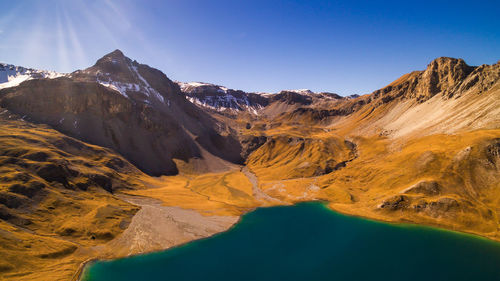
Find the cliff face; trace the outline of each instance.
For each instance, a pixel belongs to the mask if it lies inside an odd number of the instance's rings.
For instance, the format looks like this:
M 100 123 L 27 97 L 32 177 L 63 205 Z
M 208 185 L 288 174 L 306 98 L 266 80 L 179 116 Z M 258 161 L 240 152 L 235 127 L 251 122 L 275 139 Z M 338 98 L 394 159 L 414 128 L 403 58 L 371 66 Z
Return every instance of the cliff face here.
M 457 59 L 442 57 L 431 62 L 422 75 L 421 81 L 412 94 L 415 94 L 418 100 L 424 100 L 430 98 L 436 94 L 441 93 L 446 96 L 450 97 L 464 80 L 474 69 L 474 67 L 469 66 L 461 59 Z
M 445 98 L 455 97 L 462 94 L 475 86 L 480 86 L 480 92 L 487 90 L 498 80 L 498 75 L 500 67 L 498 63 L 493 65 L 484 65 L 477 67 L 466 65 L 465 60 L 445 57 L 441 57 L 432 61 L 424 71 L 417 71 L 404 75 L 386 87 L 372 93 L 371 99 L 382 97 L 386 102 L 399 97 L 410 99 L 414 99 L 421 103 L 426 101 L 438 94 Z
M 370 94 L 352 98 L 345 98 L 320 102 L 316 101 L 309 105 L 302 105 L 283 112 L 275 120 L 294 123 L 307 122 L 321 126 L 328 126 L 346 134 L 369 136 L 378 135 L 394 138 L 405 136 L 420 136 L 441 133 L 449 133 L 486 128 L 490 129 L 497 128 L 500 121 L 500 94 L 499 90 L 500 64 L 486 65 L 475 67 L 467 66 L 463 60 L 448 58 L 438 58 L 430 63 L 425 71 L 416 71 L 404 75 L 384 88 L 377 90 Z

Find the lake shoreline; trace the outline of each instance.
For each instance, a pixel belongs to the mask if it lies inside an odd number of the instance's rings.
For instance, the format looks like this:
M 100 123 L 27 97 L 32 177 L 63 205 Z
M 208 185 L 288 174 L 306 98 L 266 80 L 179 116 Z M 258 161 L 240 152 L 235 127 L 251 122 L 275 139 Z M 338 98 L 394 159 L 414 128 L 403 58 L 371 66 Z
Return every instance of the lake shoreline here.
M 172 206 L 163 206 L 160 201 L 155 199 L 146 197 L 121 194 L 119 198 L 141 207 L 141 210 L 133 217 L 132 222 L 124 232 L 106 244 L 100 255 L 89 258 L 81 263 L 73 276 L 72 281 L 81 281 L 87 266 L 92 263 L 100 261 L 105 261 L 144 255 L 163 251 L 182 246 L 188 243 L 198 240 L 205 239 L 226 231 L 235 226 L 241 220 L 241 216 L 203 216 L 194 210 L 181 208 Z M 146 248 L 146 250 L 138 249 L 138 247 L 132 247 L 128 241 L 144 239 L 144 233 L 148 234 L 146 238 L 156 237 L 161 238 L 169 238 L 167 243 L 163 243 L 164 247 L 160 247 L 149 244 L 142 243 L 139 245 Z M 129 248 L 129 252 L 116 253 L 116 249 L 121 249 L 123 246 Z M 160 219 L 168 220 L 169 224 L 161 226 Z M 154 225 L 148 224 L 154 221 Z M 137 233 L 143 235 L 138 237 Z M 134 223 L 137 219 L 139 223 Z
M 388 218 L 379 216 L 375 217 L 371 217 L 366 215 L 362 215 L 352 212 L 352 213 L 341 208 L 334 208 L 329 203 L 326 207 L 333 211 L 343 215 L 360 218 L 376 222 L 380 222 L 393 225 L 398 225 L 419 226 L 426 227 L 441 231 L 447 231 L 464 235 L 472 236 L 478 238 L 484 239 L 496 243 L 500 243 L 500 237 L 490 236 L 477 232 L 453 229 L 447 225 L 436 223 L 427 223 L 417 222 L 407 218 L 403 220 L 399 219 L 392 220 Z
M 146 251 L 125 256 L 117 257 L 96 257 L 88 259 L 80 264 L 79 268 L 72 281 L 82 281 L 86 268 L 95 262 L 102 261 L 107 261 L 127 258 L 161 252 L 182 247 L 189 243 L 196 241 L 212 238 L 216 236 L 229 231 L 237 227 L 245 215 L 255 211 L 258 209 L 275 208 L 284 208 L 306 203 L 319 203 L 327 210 L 338 214 L 344 216 L 362 219 L 377 223 L 382 223 L 395 226 L 423 227 L 437 231 L 443 231 L 466 236 L 475 239 L 480 239 L 495 243 L 500 243 L 500 240 L 476 233 L 456 230 L 437 224 L 429 224 L 417 223 L 410 220 L 406 221 L 399 221 L 379 218 L 375 218 L 351 213 L 332 207 L 330 202 L 323 200 L 309 200 L 294 203 L 289 205 L 279 205 L 255 207 L 246 212 L 238 217 L 237 221 L 227 229 L 209 236 L 191 240 L 173 246 L 158 250 Z
M 324 202 L 301 202 L 294 204 L 290 210 L 286 210 L 289 206 L 283 206 L 256 208 L 259 212 L 247 213 L 229 229 L 209 237 L 195 240 L 188 243 L 197 242 L 191 247 L 184 247 L 187 243 L 152 253 L 159 253 L 145 258 L 139 257 L 145 253 L 128 257 L 117 263 L 100 263 L 89 272 L 93 281 L 104 280 L 137 280 L 144 272 L 148 272 L 144 278 L 155 280 L 167 273 L 173 281 L 186 273 L 184 266 L 193 262 L 200 265 L 199 272 L 188 272 L 186 280 L 194 280 L 202 274 L 218 272 L 212 278 L 222 274 L 218 269 L 225 271 L 231 268 L 238 272 L 245 270 L 255 262 L 270 265 L 280 257 L 285 249 L 289 249 L 287 245 L 300 245 L 288 254 L 285 260 L 293 262 L 281 266 L 291 266 L 291 272 L 298 271 L 298 276 L 292 275 L 292 280 L 302 280 L 300 276 L 310 273 L 310 264 L 330 264 L 348 252 L 354 251 L 361 259 L 358 263 L 351 259 L 340 258 L 340 269 L 361 266 L 367 268 L 378 268 L 376 263 L 367 262 L 383 253 L 388 253 L 387 258 L 395 260 L 390 265 L 407 267 L 416 262 L 422 265 L 426 264 L 428 251 L 431 264 L 442 266 L 445 274 L 457 275 L 468 268 L 454 269 L 455 261 L 459 265 L 469 262 L 463 256 L 484 254 L 484 260 L 475 260 L 472 264 L 472 273 L 485 269 L 485 275 L 491 276 L 492 269 L 497 273 L 496 262 L 500 261 L 500 244 L 495 241 L 476 235 L 430 226 L 410 223 L 388 222 L 350 215 L 333 210 Z M 324 265 L 319 272 L 320 280 L 325 280 L 332 268 Z M 303 260 L 303 256 L 326 251 L 331 254 L 317 254 L 318 261 Z M 389 253 L 408 246 L 400 259 Z M 88 260 L 79 279 L 83 280 L 86 267 L 97 261 L 113 259 Z M 296 267 L 297 256 L 306 263 L 304 267 Z M 255 261 L 255 255 L 267 257 L 263 260 Z M 388 268 L 381 265 L 381 275 Z M 469 280 L 459 274 L 458 280 Z M 389 280 L 394 280 L 394 274 L 389 273 Z M 406 269 L 410 272 L 418 269 L 410 267 Z M 424 270 L 432 271 L 434 267 L 428 267 Z M 270 277 L 277 272 L 272 270 Z M 247 262 L 238 259 L 243 257 Z M 259 245 L 257 249 L 252 245 Z

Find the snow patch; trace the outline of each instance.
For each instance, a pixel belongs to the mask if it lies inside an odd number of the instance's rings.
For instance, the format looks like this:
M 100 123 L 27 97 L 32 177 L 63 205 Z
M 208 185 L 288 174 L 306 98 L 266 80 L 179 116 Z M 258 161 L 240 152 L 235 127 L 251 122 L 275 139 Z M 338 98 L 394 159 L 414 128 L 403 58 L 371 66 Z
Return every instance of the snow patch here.
M 102 85 L 113 90 L 118 92 L 119 93 L 123 96 L 127 98 L 129 98 L 126 92 L 127 92 L 127 90 L 132 88 L 134 86 L 133 85 L 126 83 L 117 82 L 113 81 L 101 81 L 98 76 L 97 78 L 97 82 Z
M 52 79 L 68 75 L 52 71 L 40 70 L 33 69 L 1 63 L 0 64 L 0 89 L 12 87 L 17 86 L 23 82 L 28 80 L 45 78 Z
M 253 105 L 246 94 L 239 91 L 235 91 L 223 86 L 208 83 L 196 82 L 182 82 L 176 81 L 182 92 L 186 94 L 186 98 L 191 102 L 199 106 L 211 109 L 220 112 L 228 110 L 233 112 L 246 111 L 252 114 L 258 115 L 258 111 L 263 107 L 260 105 Z
M 131 68 L 136 75 L 139 80 L 144 84 L 145 90 L 145 91 L 149 97 L 150 96 L 152 95 L 163 103 L 165 103 L 164 97 L 155 89 L 152 87 L 150 85 L 142 76 L 138 71 L 136 66 L 132 65 Z

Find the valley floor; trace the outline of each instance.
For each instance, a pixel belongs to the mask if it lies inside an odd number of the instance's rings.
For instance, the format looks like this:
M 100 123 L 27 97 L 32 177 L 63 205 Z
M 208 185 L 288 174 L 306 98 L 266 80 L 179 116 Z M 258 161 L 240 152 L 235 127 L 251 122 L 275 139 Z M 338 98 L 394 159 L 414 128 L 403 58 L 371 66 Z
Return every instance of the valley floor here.
M 0 276 L 6 280 L 77 280 L 85 263 L 93 259 L 110 259 L 165 249 L 227 230 L 236 223 L 241 215 L 259 207 L 293 204 L 301 201 L 324 200 L 333 209 L 342 213 L 390 222 L 408 222 L 435 226 L 480 235 L 500 242 L 498 211 L 500 192 L 497 175 L 499 130 L 479 130 L 452 135 L 433 135 L 398 144 L 384 138 L 356 138 L 349 141 L 355 144 L 355 153 L 344 152 L 343 158 L 350 161 L 330 172 L 316 173 L 325 160 L 313 152 L 326 149 L 319 144 L 336 145 L 345 141 L 332 141 L 330 136 L 315 135 L 319 142 L 295 139 L 274 142 L 272 147 L 262 147 L 250 156 L 246 166 L 233 165 L 225 172 L 199 174 L 183 172 L 176 176 L 149 177 L 141 173 L 129 174 L 128 179 L 136 188 L 121 189 L 112 194 L 96 192 L 86 203 L 98 205 L 98 212 L 87 218 L 80 218 L 76 215 L 63 219 L 66 228 L 57 231 L 58 236 L 25 230 L 33 236 L 20 236 L 21 230 L 5 224 L 1 228 L 18 235 L 8 239 L 24 239 L 36 247 L 42 243 L 51 249 L 27 250 L 8 249 L 6 241 L 2 250 L 10 256 L 21 254 L 32 262 L 17 270 L 6 271 Z M 95 240 L 72 234 L 79 231 L 79 225 L 90 223 L 101 229 L 116 229 L 111 233 L 104 233 Z M 258 159 L 277 154 L 272 163 Z M 98 230 L 92 230 L 93 235 L 99 235 Z M 3 262 L 12 263 L 17 261 L 12 259 Z M 89 193 L 74 195 L 78 198 Z M 70 207 L 67 212 L 74 212 Z
M 466 190 L 462 192 L 454 186 L 453 192 L 449 192 L 439 176 L 446 173 L 446 169 L 457 169 L 444 164 L 448 161 L 456 163 L 464 148 L 457 140 L 473 144 L 477 153 L 491 146 L 491 139 L 495 140 L 500 134 L 497 129 L 452 136 L 435 136 L 401 146 L 396 152 L 387 153 L 387 147 L 394 145 L 382 140 L 356 140 L 359 149 L 357 158 L 338 171 L 317 176 L 279 179 L 280 163 L 267 167 L 250 165 L 237 167 L 225 172 L 204 174 L 183 174 L 171 177 L 149 178 L 143 183 L 149 188 L 126 191 L 117 197 L 142 207 L 123 234 L 107 244 L 111 253 L 106 257 L 115 257 L 164 249 L 226 230 L 237 221 L 239 216 L 258 207 L 293 204 L 301 201 L 323 200 L 329 203 L 329 207 L 345 214 L 396 223 L 402 222 L 429 225 L 478 235 L 500 241 L 499 222 L 495 215 L 489 215 L 487 210 L 495 208 L 496 201 L 480 201 L 483 196 L 497 198 L 498 186 L 495 180 L 488 182 L 489 186 L 482 186 L 475 181 L 474 186 L 486 188 L 477 192 L 474 199 Z M 436 159 L 429 160 L 429 153 L 439 158 L 441 169 L 415 171 L 415 165 L 424 160 L 426 168 Z M 470 171 L 487 176 L 485 171 L 469 166 Z M 422 150 L 420 145 L 434 143 L 429 150 Z M 479 165 L 486 165 L 494 174 L 497 169 L 480 161 Z M 459 176 L 468 180 L 466 171 L 462 171 Z M 420 184 L 438 180 L 439 184 Z M 453 177 L 446 175 L 447 180 Z M 475 155 L 474 159 L 481 158 Z

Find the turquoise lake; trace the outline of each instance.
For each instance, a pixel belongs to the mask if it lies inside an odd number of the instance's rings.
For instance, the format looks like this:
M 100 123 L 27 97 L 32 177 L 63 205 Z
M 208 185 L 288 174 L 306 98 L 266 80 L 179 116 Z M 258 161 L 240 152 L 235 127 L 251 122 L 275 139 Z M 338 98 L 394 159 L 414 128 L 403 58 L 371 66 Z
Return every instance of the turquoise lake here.
M 191 242 L 182 246 L 164 251 L 110 261 L 102 261 L 91 264 L 84 272 L 83 281 L 145 280 L 238 280 L 384 280 L 468 280 L 475 281 L 500 280 L 500 244 L 480 237 L 427 227 L 412 225 L 394 225 L 340 214 L 329 210 L 323 203 L 310 202 L 284 207 L 261 208 L 243 216 L 240 222 L 228 231 L 206 239 Z

